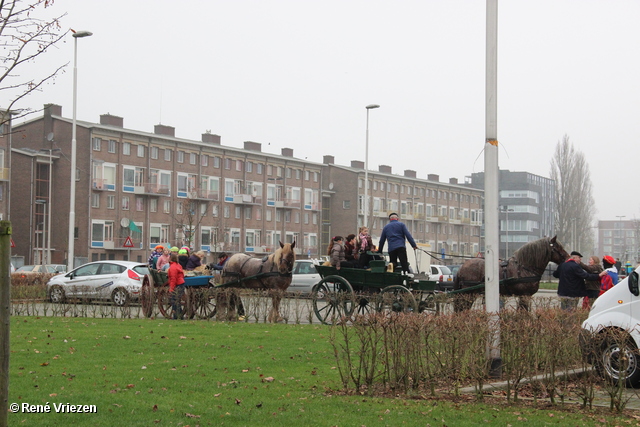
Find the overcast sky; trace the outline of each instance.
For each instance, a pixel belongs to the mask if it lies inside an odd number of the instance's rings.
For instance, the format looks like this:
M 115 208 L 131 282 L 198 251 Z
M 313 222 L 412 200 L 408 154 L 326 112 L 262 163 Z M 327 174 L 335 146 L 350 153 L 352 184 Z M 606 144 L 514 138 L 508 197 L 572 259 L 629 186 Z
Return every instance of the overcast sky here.
M 78 120 L 98 122 L 100 114 L 109 113 L 124 117 L 124 127 L 151 132 L 156 123 L 174 126 L 178 137 L 198 140 L 207 129 L 222 137 L 222 144 L 241 148 L 244 141 L 261 142 L 263 152 L 280 154 L 281 147 L 293 148 L 295 157 L 321 163 L 324 154 L 334 155 L 337 165 L 365 159 L 366 104 L 381 105 L 370 113 L 369 166 L 389 165 L 397 175 L 410 168 L 421 178 L 437 173 L 443 183 L 453 176 L 462 182 L 465 176 L 484 170 L 485 106 L 485 0 L 411 0 L 404 1 L 308 0 L 170 0 L 55 0 L 54 13 L 68 12 L 62 26 L 95 33 L 92 37 L 78 40 Z M 500 169 L 529 172 L 548 177 L 555 146 L 565 133 L 589 163 L 598 219 L 640 218 L 640 205 L 635 189 L 640 133 L 640 30 L 640 1 L 572 0 L 499 0 L 498 61 L 498 129 Z M 66 118 L 72 115 L 73 42 L 71 36 L 37 65 L 71 62 L 65 74 L 17 107 L 40 108 L 46 102 L 61 104 Z

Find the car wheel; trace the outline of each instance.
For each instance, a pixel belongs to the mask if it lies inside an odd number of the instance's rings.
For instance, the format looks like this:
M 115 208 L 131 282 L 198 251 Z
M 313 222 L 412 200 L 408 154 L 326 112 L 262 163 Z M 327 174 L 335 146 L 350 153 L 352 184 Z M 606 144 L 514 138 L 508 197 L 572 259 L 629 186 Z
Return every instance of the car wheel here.
M 623 340 L 609 338 L 603 343 L 600 355 L 598 368 L 603 375 L 612 381 L 616 382 L 623 381 L 630 387 L 634 387 L 640 384 L 640 360 L 638 350 L 629 337 Z
M 56 303 L 61 303 L 65 301 L 65 293 L 62 287 L 58 285 L 55 285 L 51 287 L 49 294 L 51 302 Z
M 127 305 L 129 301 L 129 295 L 127 291 L 122 288 L 118 288 L 113 291 L 111 298 L 114 304 L 121 307 Z

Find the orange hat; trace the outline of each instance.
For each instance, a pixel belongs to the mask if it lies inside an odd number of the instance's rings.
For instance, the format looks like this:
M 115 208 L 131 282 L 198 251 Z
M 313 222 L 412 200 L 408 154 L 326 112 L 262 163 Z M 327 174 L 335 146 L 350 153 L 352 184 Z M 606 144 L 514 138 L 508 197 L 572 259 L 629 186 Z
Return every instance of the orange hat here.
M 156 251 L 160 250 L 160 251 L 164 249 L 165 248 L 161 245 L 157 245 L 155 248 Z
M 608 255 L 607 255 L 603 257 L 603 261 L 607 262 L 608 264 L 615 265 L 615 261 L 613 257 Z

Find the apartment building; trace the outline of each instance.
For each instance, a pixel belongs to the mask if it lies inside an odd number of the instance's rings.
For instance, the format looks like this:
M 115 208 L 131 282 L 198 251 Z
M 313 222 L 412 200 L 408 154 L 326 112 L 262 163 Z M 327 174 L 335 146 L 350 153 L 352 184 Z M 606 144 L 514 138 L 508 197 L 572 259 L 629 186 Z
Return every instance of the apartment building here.
M 459 184 L 456 178 L 451 178 L 448 183 L 439 182 L 439 175 L 431 174 L 425 179 L 418 178 L 414 170 L 405 170 L 402 175 L 393 174 L 391 166 L 380 165 L 377 171 L 368 171 L 368 206 L 367 225 L 376 245 L 391 212 L 398 213 L 401 221 L 405 223 L 415 240 L 424 248 L 437 253 L 440 261 L 444 263 L 461 263 L 465 257 L 475 257 L 480 249 L 480 231 L 483 220 L 482 201 L 484 191 Z M 352 161 L 349 167 L 336 165 L 334 156 L 327 155 L 323 157 L 324 169 L 322 176 L 322 204 L 323 208 L 322 227 L 322 241 L 327 245 L 332 236 L 354 234 L 364 222 L 365 179 L 364 161 Z
M 600 256 L 609 255 L 620 260 L 623 266 L 628 265 L 635 268 L 640 261 L 640 241 L 637 239 L 640 234 L 640 220 L 623 220 L 621 215 L 617 220 L 598 220 L 598 247 L 596 255 Z
M 500 169 L 499 174 L 500 240 L 500 258 L 507 258 L 526 243 L 548 236 L 555 236 L 555 182 L 551 179 L 526 172 L 519 172 Z M 471 174 L 471 185 L 476 188 L 484 188 L 484 172 Z
M 157 244 L 186 245 L 209 252 L 238 251 L 260 254 L 272 252 L 280 242 L 296 242 L 298 252 L 310 256 L 318 256 L 321 207 L 320 192 L 322 165 L 293 157 L 293 149 L 283 148 L 280 154 L 263 153 L 260 143 L 246 141 L 242 149 L 222 145 L 220 136 L 205 132 L 200 141 L 177 138 L 173 126 L 155 125 L 153 133 L 124 128 L 124 118 L 104 113 L 98 123 L 77 121 L 77 153 L 74 242 L 75 265 L 102 259 L 126 259 L 145 262 L 150 252 Z M 72 119 L 63 118 L 61 105 L 45 105 L 43 116 L 15 126 L 11 154 L 12 175 L 11 212 L 16 246 L 12 254 L 24 257 L 26 263 L 65 263 L 68 246 L 71 174 L 71 141 Z

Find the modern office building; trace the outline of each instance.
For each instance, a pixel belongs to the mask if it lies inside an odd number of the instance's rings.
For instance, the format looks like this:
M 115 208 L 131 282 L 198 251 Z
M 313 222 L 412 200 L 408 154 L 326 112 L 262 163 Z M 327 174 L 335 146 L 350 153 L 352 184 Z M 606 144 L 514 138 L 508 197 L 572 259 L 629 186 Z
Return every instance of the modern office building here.
M 483 191 L 459 184 L 456 178 L 451 178 L 448 183 L 439 182 L 439 175 L 428 175 L 427 179 L 418 178 L 414 170 L 405 170 L 402 175 L 393 174 L 391 166 L 381 165 L 377 171 L 368 171 L 369 195 L 367 225 L 376 245 L 383 228 L 389 221 L 388 217 L 391 212 L 397 212 L 418 244 L 438 254 L 438 259 L 432 259 L 430 263 L 462 263 L 465 257 L 474 257 L 478 254 L 480 245 L 480 231 L 483 220 L 482 203 Z M 327 155 L 323 158 L 324 170 L 322 177 L 322 204 L 323 208 L 322 227 L 322 241 L 328 243 L 333 235 L 355 234 L 364 222 L 365 174 L 363 161 L 352 161 L 350 167 L 336 165 L 334 156 Z
M 555 189 L 554 180 L 526 172 L 514 172 L 507 170 L 499 170 L 500 240 L 500 258 L 507 258 L 526 243 L 548 236 L 555 236 Z M 484 172 L 471 174 L 470 184 L 475 188 L 484 188 Z
M 156 244 L 187 245 L 197 250 L 266 253 L 272 252 L 280 242 L 295 242 L 299 253 L 316 257 L 321 246 L 318 235 L 321 211 L 320 190 L 323 165 L 294 158 L 292 149 L 284 147 L 279 155 L 262 152 L 260 143 L 246 141 L 242 149 L 222 145 L 220 136 L 205 132 L 200 141 L 177 138 L 173 126 L 156 125 L 152 133 L 124 128 L 124 118 L 104 113 L 98 123 L 77 121 L 77 153 L 74 241 L 75 265 L 99 259 L 125 259 L 145 261 Z M 11 148 L 11 216 L 16 246 L 11 255 L 23 257 L 25 263 L 66 263 L 69 228 L 72 119 L 63 118 L 61 105 L 46 105 L 42 116 L 15 126 Z

